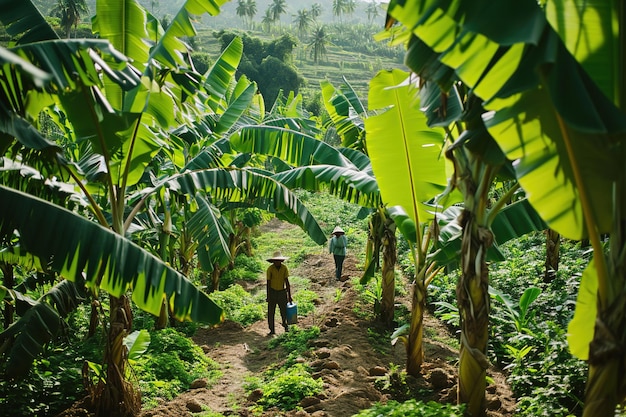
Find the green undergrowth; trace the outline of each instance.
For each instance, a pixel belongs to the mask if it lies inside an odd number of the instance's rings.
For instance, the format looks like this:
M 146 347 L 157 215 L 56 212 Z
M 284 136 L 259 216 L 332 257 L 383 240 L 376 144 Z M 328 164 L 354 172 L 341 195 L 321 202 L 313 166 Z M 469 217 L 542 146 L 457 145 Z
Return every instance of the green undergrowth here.
M 248 326 L 264 318 L 266 314 L 265 292 L 260 291 L 253 295 L 245 290 L 240 284 L 235 284 L 230 287 L 222 291 L 210 293 L 209 297 L 224 310 L 225 319 L 240 323 L 243 327 Z
M 201 348 L 190 339 L 172 328 L 168 328 L 158 331 L 151 332 L 151 340 L 147 351 L 137 362 L 133 367 L 133 372 L 139 383 L 142 394 L 143 408 L 149 409 L 158 405 L 157 399 L 172 399 L 182 392 L 188 389 L 193 381 L 200 378 L 206 378 L 209 387 L 223 374 L 219 369 L 219 364 L 205 355 Z
M 441 404 L 433 401 L 425 402 L 412 399 L 401 403 L 393 400 L 383 404 L 379 403 L 369 409 L 360 411 L 355 417 L 377 417 L 381 416 L 390 417 L 462 417 L 464 414 L 464 407 L 459 405 Z
M 257 403 L 262 409 L 269 409 L 275 407 L 285 410 L 291 410 L 296 408 L 298 404 L 304 397 L 317 395 L 323 391 L 323 383 L 321 379 L 314 379 L 308 366 L 302 363 L 297 363 L 296 359 L 310 348 L 308 342 L 319 337 L 320 329 L 316 326 L 306 329 L 301 329 L 296 325 L 292 325 L 289 332 L 280 335 L 268 341 L 268 348 L 272 350 L 282 349 L 286 355 L 285 359 L 275 366 L 265 371 L 261 377 L 247 377 L 245 388 L 248 393 L 258 389 L 262 390 L 262 396 Z
M 540 416 L 561 417 L 581 415 L 587 371 L 587 365 L 570 354 L 566 340 L 567 326 L 573 314 L 581 274 L 589 260 L 587 251 L 579 243 L 562 239 L 559 268 L 553 279 L 545 280 L 545 238 L 542 233 L 533 233 L 499 247 L 506 261 L 491 264 L 489 274 L 491 290 L 490 334 L 488 353 L 491 362 L 507 372 L 507 380 L 518 402 L 516 416 Z M 436 278 L 429 287 L 429 305 L 437 317 L 448 323 L 454 333 L 458 329 L 459 321 L 455 293 L 458 271 Z

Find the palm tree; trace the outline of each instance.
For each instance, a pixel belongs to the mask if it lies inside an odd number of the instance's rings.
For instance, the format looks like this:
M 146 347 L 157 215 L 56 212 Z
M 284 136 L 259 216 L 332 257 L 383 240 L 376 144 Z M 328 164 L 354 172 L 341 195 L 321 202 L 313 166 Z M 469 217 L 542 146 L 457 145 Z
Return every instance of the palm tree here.
M 356 0 L 345 0 L 343 9 L 343 13 L 351 17 L 354 13 L 356 11 L 357 5 Z
M 256 15 L 257 11 L 257 7 L 256 0 L 246 0 L 247 16 L 250 27 L 252 27 L 252 23 L 254 18 Z
M 594 251 L 593 261 L 584 272 L 575 314 L 568 331 L 570 348 L 581 359 L 589 360 L 589 371 L 583 415 L 587 417 L 613 415 L 617 404 L 624 402 L 624 357 L 620 353 L 626 345 L 626 316 L 623 303 L 625 286 L 623 249 L 625 245 L 623 204 L 626 180 L 622 169 L 610 169 L 625 165 L 623 143 L 626 120 L 622 111 L 624 91 L 619 68 L 623 58 L 618 39 L 625 27 L 623 13 L 611 3 L 593 4 L 576 1 L 559 8 L 542 9 L 535 1 L 501 1 L 495 9 L 484 8 L 479 18 L 475 13 L 476 2 L 464 1 L 455 3 L 454 10 L 437 9 L 435 17 L 428 14 L 435 10 L 422 1 L 391 2 L 389 6 L 390 25 L 395 19 L 422 37 L 419 61 L 424 62 L 424 54 L 429 50 L 433 65 L 450 65 L 448 75 L 438 74 L 441 85 L 446 85 L 455 72 L 476 95 L 487 111 L 484 121 L 490 133 L 509 159 L 517 161 L 514 166 L 520 185 L 530 194 L 530 201 L 551 229 L 569 239 L 589 238 Z M 418 63 L 418 48 L 411 48 L 407 56 L 408 62 Z M 607 253 L 601 239 L 603 233 L 611 234 Z M 612 33 L 600 32 L 610 22 L 618 22 Z M 536 28 L 532 33 L 514 29 L 520 25 Z M 442 16 L 446 16 L 447 23 L 435 28 Z M 437 42 L 449 34 L 445 48 Z M 582 36 L 590 40 L 584 46 L 577 42 Z M 505 37 L 496 27 L 510 29 Z M 482 55 L 478 61 L 473 60 L 478 49 Z M 618 62 L 610 68 L 601 63 Z M 530 70 L 536 75 L 527 79 Z
M 76 28 L 81 20 L 81 16 L 88 13 L 89 10 L 86 4 L 85 0 L 59 0 L 51 11 L 51 14 L 60 18 L 60 24 L 65 29 L 66 37 L 70 38 L 71 27 Z
M 368 22 L 371 22 L 380 15 L 380 8 L 376 1 L 372 1 L 367 4 L 366 8 L 366 12 L 368 20 Z
M 322 7 L 320 3 L 313 3 L 310 10 L 311 11 L 311 15 L 315 21 L 319 16 L 321 16 L 322 11 Z
M 346 1 L 348 0 L 333 0 L 332 7 L 333 16 L 335 16 L 339 18 L 341 23 L 342 14 L 343 15 L 345 11 Z
M 313 33 L 312 40 L 306 45 L 310 52 L 310 56 L 314 59 L 314 63 L 317 63 L 326 56 L 327 53 L 326 46 L 330 44 L 329 36 L 327 34 L 324 26 L 318 26 Z
M 256 4 L 256 0 L 238 0 L 236 11 L 237 16 L 241 17 L 245 24 L 250 28 L 252 24 L 252 21 L 257 11 Z
M 280 19 L 283 14 L 287 12 L 287 7 L 286 0 L 272 0 L 272 3 L 268 6 L 268 10 L 269 10 L 272 18 L 272 22 L 276 22 L 280 23 Z
M 310 11 L 306 9 L 299 9 L 294 17 L 294 23 L 296 23 L 301 38 L 306 32 L 312 23 L 314 19 Z
M 238 0 L 236 10 L 236 15 L 240 17 L 245 22 L 243 23 L 247 23 L 248 11 L 247 0 Z
M 267 8 L 261 22 L 265 30 L 265 31 L 270 32 L 273 22 L 274 22 L 271 10 Z

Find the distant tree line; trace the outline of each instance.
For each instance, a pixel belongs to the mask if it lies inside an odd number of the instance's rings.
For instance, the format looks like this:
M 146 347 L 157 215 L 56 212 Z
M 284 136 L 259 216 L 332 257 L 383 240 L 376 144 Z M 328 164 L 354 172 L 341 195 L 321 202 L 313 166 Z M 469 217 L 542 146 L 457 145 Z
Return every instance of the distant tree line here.
M 292 64 L 292 53 L 298 42 L 294 36 L 287 34 L 279 37 L 269 42 L 264 41 L 257 37 L 252 37 L 245 33 L 222 30 L 214 34 L 220 42 L 223 50 L 237 36 L 243 40 L 243 57 L 236 74 L 237 78 L 244 75 L 257 84 L 259 90 L 268 106 L 273 104 L 281 91 L 286 92 L 292 91 L 297 94 L 305 80 L 297 71 Z

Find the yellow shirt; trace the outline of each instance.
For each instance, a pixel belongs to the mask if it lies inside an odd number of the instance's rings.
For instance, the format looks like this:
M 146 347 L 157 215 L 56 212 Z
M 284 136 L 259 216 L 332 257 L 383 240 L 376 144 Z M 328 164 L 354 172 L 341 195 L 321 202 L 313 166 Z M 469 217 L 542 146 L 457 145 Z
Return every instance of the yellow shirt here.
M 275 290 L 281 290 L 285 289 L 285 284 L 288 278 L 289 274 L 288 269 L 285 265 L 281 263 L 280 268 L 276 268 L 273 264 L 268 267 L 267 272 L 267 280 L 270 287 Z

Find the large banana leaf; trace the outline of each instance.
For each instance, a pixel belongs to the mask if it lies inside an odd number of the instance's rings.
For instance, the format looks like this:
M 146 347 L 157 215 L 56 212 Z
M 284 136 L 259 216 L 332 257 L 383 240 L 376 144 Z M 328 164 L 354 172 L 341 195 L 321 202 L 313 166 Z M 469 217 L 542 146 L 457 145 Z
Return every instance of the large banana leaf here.
M 327 111 L 336 130 L 341 139 L 343 147 L 354 147 L 364 140 L 365 131 L 361 115 L 365 114 L 365 109 L 352 88 L 344 78 L 345 93 L 341 90 L 336 88 L 327 80 L 321 81 L 321 86 L 323 102 Z
M 274 179 L 292 189 L 299 188 L 311 191 L 317 191 L 322 189 L 346 201 L 365 207 L 373 208 L 378 207 L 382 204 L 378 183 L 374 177 L 360 170 L 330 165 L 313 165 L 309 166 L 298 167 L 271 175 Z
M 365 123 L 367 134 L 367 144 L 373 170 L 381 190 L 382 200 L 389 206 L 402 206 L 415 225 L 429 222 L 433 217 L 432 208 L 425 203 L 444 191 L 447 183 L 446 164 L 442 152 L 444 141 L 443 131 L 429 128 L 425 116 L 420 110 L 416 87 L 410 81 L 408 73 L 397 69 L 390 71 L 380 71 L 370 83 L 368 108 L 379 113 L 366 118 Z
M 6 293 L 10 295 L 14 304 L 18 307 L 20 318 L 7 329 L 0 334 L 0 345 L 10 338 L 14 338 L 6 363 L 6 377 L 12 378 L 24 375 L 30 368 L 33 361 L 43 350 L 46 344 L 59 333 L 63 326 L 62 318 L 74 310 L 84 298 L 80 288 L 70 281 L 62 280 L 55 285 L 38 300 L 31 300 L 14 290 L 4 289 Z
M 7 33 L 17 40 L 17 44 L 27 44 L 42 41 L 50 40 L 59 38 L 39 10 L 35 7 L 31 1 L 17 0 L 0 0 L 0 10 L 3 10 L 0 14 L 0 20 L 5 26 Z
M 217 113 L 222 113 L 227 92 L 234 77 L 243 53 L 243 43 L 240 37 L 235 37 L 223 51 L 219 57 L 207 72 L 206 79 L 206 88 L 209 94 L 209 106 Z
M 270 177 L 247 169 L 230 169 L 218 168 L 193 171 L 187 171 L 169 178 L 165 182 L 169 187 L 189 195 L 194 195 L 197 190 L 203 190 L 211 194 L 212 200 L 216 205 L 237 203 L 262 209 L 272 213 L 292 224 L 300 226 L 316 243 L 321 244 L 325 243 L 327 239 L 325 233 L 306 207 L 287 187 Z
M 203 269 L 210 272 L 216 264 L 222 267 L 226 266 L 231 259 L 231 254 L 229 246 L 229 234 L 233 232 L 232 227 L 227 219 L 209 200 L 205 195 L 197 192 L 195 199 L 199 208 L 191 215 L 187 224 L 190 233 L 196 238 L 199 247 L 198 254 L 199 263 Z
M 302 166 L 316 164 L 323 164 L 334 165 L 339 167 L 354 168 L 353 164 L 333 147 L 307 134 L 284 128 L 264 125 L 260 126 L 245 126 L 229 137 L 231 145 L 237 152 L 270 155 L 297 166 Z
M 65 209 L 58 207 L 29 195 L 0 186 L 0 238 L 4 240 L 18 233 L 21 247 L 39 258 L 52 269 L 71 281 L 83 277 L 88 286 L 100 288 L 117 297 L 130 290 L 137 307 L 158 316 L 164 298 L 168 301 L 176 318 L 211 323 L 218 323 L 222 317 L 222 310 L 187 279 L 160 260 L 123 237 Z M 102 268 L 105 272 L 102 281 L 98 282 Z
M 588 235 L 583 219 L 582 204 L 588 205 L 588 215 L 598 232 L 608 232 L 611 227 L 611 184 L 618 178 L 623 156 L 612 149 L 621 138 L 615 134 L 626 132 L 626 119 L 572 57 L 557 34 L 548 23 L 537 2 L 530 0 L 509 0 L 493 2 L 483 0 L 455 2 L 453 9 L 448 1 L 391 1 L 388 12 L 392 19 L 399 20 L 436 53 L 442 63 L 455 70 L 456 75 L 481 98 L 488 113 L 484 116 L 485 124 L 508 158 L 517 161 L 515 165 L 516 174 L 531 203 L 550 227 L 569 238 L 580 239 Z M 599 30 L 588 34 L 593 41 L 586 44 L 592 48 L 614 41 L 614 34 L 606 30 Z M 586 13 L 594 14 L 595 5 L 588 2 Z
M 546 15 L 550 23 L 558 34 L 569 51 L 583 67 L 606 96 L 616 103 L 620 102 L 619 92 L 623 73 L 619 68 L 615 59 L 620 51 L 620 41 L 618 33 L 618 28 L 615 24 L 616 20 L 616 7 L 620 2 L 615 0 L 607 1 L 575 1 L 555 0 L 546 2 Z
M 8 338 L 15 337 L 8 358 L 6 365 L 6 376 L 9 378 L 15 378 L 26 373 L 29 369 L 33 361 L 43 350 L 45 345 L 58 333 L 62 326 L 62 321 L 57 312 L 47 302 L 38 302 L 26 311 L 26 313 L 16 322 L 6 330 L 0 334 L 0 342 L 4 343 Z

